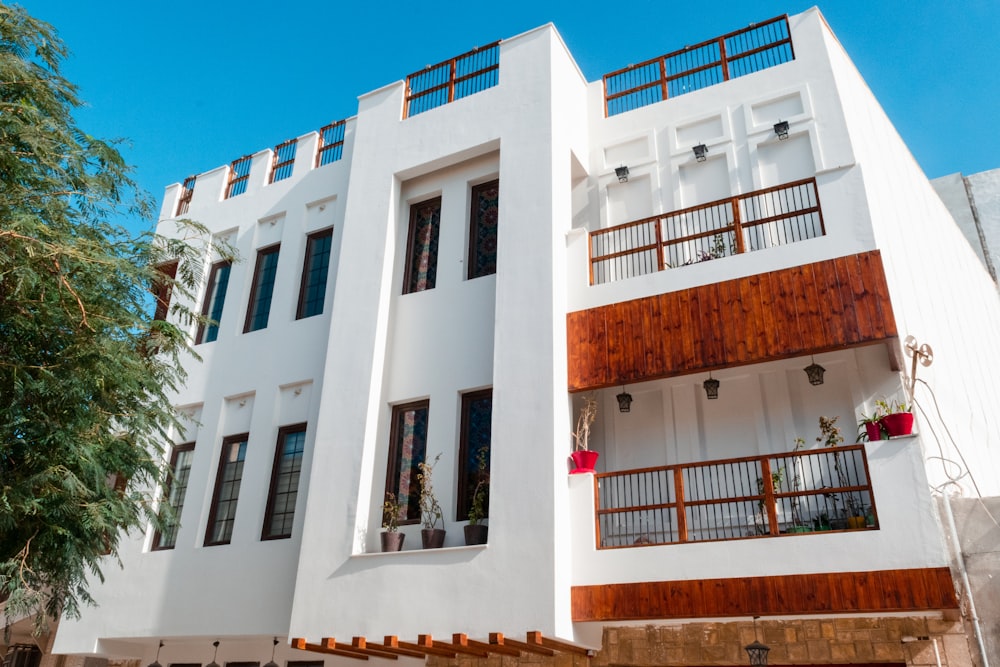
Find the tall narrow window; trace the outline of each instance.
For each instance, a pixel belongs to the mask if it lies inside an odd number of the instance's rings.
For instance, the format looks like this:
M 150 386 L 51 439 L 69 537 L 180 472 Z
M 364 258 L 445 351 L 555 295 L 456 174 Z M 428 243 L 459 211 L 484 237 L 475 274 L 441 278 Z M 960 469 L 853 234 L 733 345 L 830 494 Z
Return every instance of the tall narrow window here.
M 206 533 L 205 546 L 210 546 L 228 544 L 231 539 L 241 483 L 247 444 L 248 434 L 225 437 L 222 450 Z
M 495 180 L 472 187 L 471 195 L 470 236 L 469 247 L 468 278 L 471 279 L 496 273 L 498 222 L 499 180 Z
M 302 462 L 306 432 L 306 423 L 283 427 L 279 431 L 264 523 L 261 540 L 291 537 L 298 486 Z
M 217 340 L 219 324 L 222 314 L 227 291 L 231 267 L 231 261 L 221 261 L 212 265 L 202 311 L 202 315 L 211 321 L 207 324 L 200 324 L 196 338 L 196 344 L 204 342 L 211 342 Z
M 476 489 L 480 482 L 488 480 L 491 449 L 492 389 L 478 391 L 462 395 L 461 434 L 460 440 L 457 520 L 464 520 L 468 518 Z M 488 509 L 488 496 L 485 510 Z
M 153 293 L 155 300 L 154 320 L 162 321 L 166 319 L 169 312 L 169 308 L 172 291 L 172 282 L 176 275 L 178 267 L 178 261 L 163 263 L 157 267 L 158 274 L 162 275 L 162 279 L 156 281 L 153 285 Z
M 332 242 L 332 228 L 308 235 L 296 318 L 300 319 L 323 313 Z
M 297 139 L 291 139 L 276 146 L 273 152 L 272 167 L 270 177 L 270 182 L 273 183 L 283 180 L 291 176 L 293 170 L 297 146 Z
M 229 181 L 226 193 L 226 199 L 231 198 L 242 194 L 246 191 L 251 168 L 252 156 L 245 156 L 232 162 L 230 168 Z
M 322 166 L 340 160 L 342 156 L 346 122 L 342 120 L 328 125 L 320 129 L 319 134 L 319 146 L 316 158 L 316 167 Z
M 163 528 L 154 534 L 152 549 L 157 550 L 170 549 L 175 546 L 177 533 L 183 508 L 194 451 L 194 442 L 173 447 L 171 455 L 169 473 L 163 489 L 164 495 L 162 502 L 170 511 L 160 513 L 164 523 Z
M 196 176 L 189 176 L 184 181 L 179 195 L 175 213 L 175 217 L 185 214 L 189 211 L 190 202 L 192 198 L 196 180 Z
M 419 471 L 418 465 L 425 461 L 429 410 L 429 401 L 426 400 L 393 407 L 386 489 L 386 494 L 392 494 L 405 509 L 405 518 L 401 512 L 400 523 L 416 523 L 420 520 L 419 498 L 420 494 Z
M 258 251 L 257 259 L 247 312 L 244 333 L 259 330 L 267 327 L 279 255 L 280 245 L 275 245 Z
M 427 290 L 435 288 L 441 206 L 441 198 L 437 197 L 411 206 L 406 259 L 404 294 Z

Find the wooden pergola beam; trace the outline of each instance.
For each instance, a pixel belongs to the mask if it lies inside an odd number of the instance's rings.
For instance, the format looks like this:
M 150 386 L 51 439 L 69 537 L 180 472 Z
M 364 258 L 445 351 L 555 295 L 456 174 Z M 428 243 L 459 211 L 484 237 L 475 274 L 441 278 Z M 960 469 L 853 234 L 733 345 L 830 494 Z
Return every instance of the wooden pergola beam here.
M 531 644 L 540 644 L 547 648 L 562 652 L 572 653 L 580 655 L 589 655 L 590 649 L 560 640 L 545 637 L 540 631 L 529 631 L 527 634 L 527 642 Z
M 517 640 L 504 637 L 503 633 L 490 633 L 489 640 L 491 645 L 510 647 L 527 652 L 545 656 L 553 656 L 555 651 L 538 644 L 531 644 Z
M 367 661 L 370 657 L 358 652 L 348 651 L 330 647 L 320 644 L 309 643 L 305 638 L 293 638 L 291 642 L 291 647 L 300 650 L 333 655 Z

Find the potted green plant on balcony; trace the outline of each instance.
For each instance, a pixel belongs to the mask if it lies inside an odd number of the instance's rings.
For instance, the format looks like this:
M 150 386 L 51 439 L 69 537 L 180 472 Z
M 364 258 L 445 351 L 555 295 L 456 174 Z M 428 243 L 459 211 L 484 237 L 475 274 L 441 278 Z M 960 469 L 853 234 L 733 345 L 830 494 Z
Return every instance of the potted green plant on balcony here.
M 421 531 L 422 545 L 423 549 L 438 548 L 443 546 L 446 530 L 437 526 L 440 522 L 443 526 L 443 513 L 433 489 L 433 470 L 441 456 L 440 452 L 430 464 L 425 461 L 418 464 L 419 469 L 418 478 L 420 485 L 419 505 L 421 513 L 422 530 Z
M 914 418 L 912 411 L 912 407 L 903 402 L 892 400 L 891 402 L 881 401 L 876 404 L 886 413 L 881 419 L 881 423 L 889 436 L 893 436 L 908 435 L 912 433 Z
M 383 530 L 380 535 L 382 552 L 393 552 L 400 551 L 406 535 L 398 532 L 400 514 L 404 505 L 397 501 L 395 495 L 391 493 L 387 493 L 382 508 L 382 526 Z
M 598 407 L 596 397 L 591 394 L 583 396 L 583 402 L 577 419 L 576 428 L 572 433 L 574 441 L 574 450 L 571 455 L 575 468 L 570 474 L 594 472 L 594 467 L 598 458 L 598 453 L 589 450 L 589 439 L 591 427 L 596 418 Z
M 486 544 L 488 535 L 488 526 L 482 523 L 488 516 L 489 494 L 490 479 L 487 460 L 488 452 L 487 447 L 480 447 L 476 457 L 476 469 L 477 481 L 473 492 L 471 505 L 468 515 L 469 524 L 464 527 L 466 545 L 477 545 Z
M 889 438 L 882 421 L 886 414 L 876 405 L 875 411 L 869 416 L 862 413 L 861 418 L 858 423 L 859 429 L 858 438 L 859 442 L 870 441 L 876 441 Z

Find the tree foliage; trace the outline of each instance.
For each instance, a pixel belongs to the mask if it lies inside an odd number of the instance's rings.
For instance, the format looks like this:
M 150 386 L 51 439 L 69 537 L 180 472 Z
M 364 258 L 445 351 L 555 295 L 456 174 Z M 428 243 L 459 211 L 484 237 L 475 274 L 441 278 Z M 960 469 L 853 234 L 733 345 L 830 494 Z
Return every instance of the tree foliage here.
M 173 290 L 171 321 L 189 325 L 198 317 L 185 308 L 200 277 L 207 252 L 204 230 L 191 222 L 187 239 L 167 240 L 148 233 L 133 235 L 115 221 L 150 214 L 149 199 L 137 189 L 116 142 L 97 140 L 78 127 L 72 113 L 81 105 L 76 88 L 59 73 L 67 51 L 51 26 L 33 18 L 20 8 L 0 4 L 0 599 L 7 597 L 7 619 L 32 614 L 38 627 L 62 613 L 77 616 L 81 605 L 92 603 L 87 580 L 101 577 L 101 567 L 116 560 L 120 533 L 156 522 L 150 490 L 157 488 L 168 431 L 176 422 L 168 395 L 184 380 L 178 356 L 192 354 L 186 333 L 175 325 L 153 319 L 150 293 L 160 285 Z M 157 270 L 168 260 L 180 261 L 176 279 Z

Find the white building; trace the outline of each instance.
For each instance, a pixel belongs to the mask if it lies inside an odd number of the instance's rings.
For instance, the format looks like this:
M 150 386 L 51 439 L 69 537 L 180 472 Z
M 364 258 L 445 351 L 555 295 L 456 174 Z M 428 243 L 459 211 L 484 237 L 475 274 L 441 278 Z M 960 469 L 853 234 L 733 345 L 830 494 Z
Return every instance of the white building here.
M 512 658 L 605 665 L 744 664 L 743 646 L 759 636 L 776 664 L 966 663 L 978 652 L 975 629 L 964 623 L 932 490 L 997 495 L 997 358 L 985 351 L 1000 332 L 1000 304 L 993 284 L 959 231 L 941 224 L 949 215 L 820 14 L 816 9 L 766 22 L 587 83 L 551 24 L 475 51 L 359 97 L 357 116 L 167 188 L 159 230 L 170 234 L 177 216 L 194 218 L 237 246 L 244 261 L 231 265 L 206 256 L 202 306 L 220 325 L 191 333 L 201 357 L 175 401 L 189 423 L 170 459 L 180 526 L 167 534 L 137 535 L 122 547 L 123 570 L 108 563 L 105 585 L 92 588 L 99 606 L 60 626 L 52 653 L 186 665 L 214 662 L 240 667 L 275 660 L 347 665 L 356 661 Z M 878 400 L 909 400 L 907 335 L 933 347 L 933 365 L 917 365 L 915 434 L 836 450 L 817 445 L 819 416 L 837 417 L 848 443 Z M 387 491 L 415 504 L 415 464 L 441 455 L 433 474 L 447 534 L 443 549 L 420 549 L 420 525 L 407 522 L 403 552 L 380 554 L 381 507 Z M 464 547 L 463 534 L 481 446 L 490 447 L 488 544 Z M 568 474 L 573 424 L 586 395 L 599 403 L 590 444 L 600 455 L 597 474 Z M 805 366 L 823 366 L 823 384 L 810 384 Z M 631 395 L 630 411 L 620 412 L 616 395 Z

